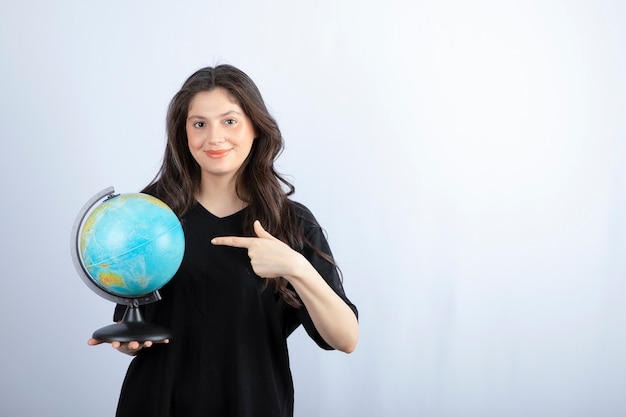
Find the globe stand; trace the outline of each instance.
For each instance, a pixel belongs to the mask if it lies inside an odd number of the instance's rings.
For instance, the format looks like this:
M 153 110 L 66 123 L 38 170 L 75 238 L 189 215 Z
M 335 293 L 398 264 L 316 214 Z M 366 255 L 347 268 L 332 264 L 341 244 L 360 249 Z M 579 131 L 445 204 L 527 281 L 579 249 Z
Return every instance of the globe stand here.
M 138 341 L 136 342 L 155 341 L 162 341 L 171 338 L 171 332 L 167 329 L 161 326 L 144 321 L 140 309 L 138 305 L 130 304 L 127 307 L 121 322 L 102 327 L 93 333 L 92 337 L 98 340 L 106 342 L 115 342 L 113 341 L 125 342 Z
M 120 322 L 100 328 L 93 333 L 93 338 L 106 342 L 129 342 L 162 341 L 170 338 L 170 331 L 164 327 L 144 321 L 139 306 L 161 300 L 158 290 L 135 298 L 120 297 L 98 286 L 91 278 L 82 260 L 79 249 L 79 240 L 83 222 L 93 207 L 101 200 L 116 197 L 113 187 L 108 187 L 92 197 L 83 207 L 76 218 L 71 235 L 71 254 L 75 268 L 84 283 L 93 291 L 100 296 L 110 301 L 127 306 L 123 317 Z

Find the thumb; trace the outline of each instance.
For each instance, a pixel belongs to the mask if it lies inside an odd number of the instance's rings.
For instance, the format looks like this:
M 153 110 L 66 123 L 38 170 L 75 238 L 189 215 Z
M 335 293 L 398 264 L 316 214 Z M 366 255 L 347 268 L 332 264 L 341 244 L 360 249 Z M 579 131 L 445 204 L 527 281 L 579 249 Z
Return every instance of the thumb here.
M 259 220 L 255 220 L 255 221 L 253 225 L 255 233 L 259 238 L 274 239 L 276 239 L 272 235 L 263 228 Z

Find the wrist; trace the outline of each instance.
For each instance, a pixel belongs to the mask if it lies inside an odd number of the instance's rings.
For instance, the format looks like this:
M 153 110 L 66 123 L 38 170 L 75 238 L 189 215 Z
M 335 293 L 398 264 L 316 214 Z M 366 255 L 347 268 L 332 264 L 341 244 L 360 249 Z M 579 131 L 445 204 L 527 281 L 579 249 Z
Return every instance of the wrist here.
M 294 256 L 292 262 L 290 262 L 290 268 L 287 274 L 283 276 L 287 281 L 293 285 L 296 285 L 306 274 L 306 270 L 310 265 L 307 259 L 301 254 L 297 252 L 294 252 Z

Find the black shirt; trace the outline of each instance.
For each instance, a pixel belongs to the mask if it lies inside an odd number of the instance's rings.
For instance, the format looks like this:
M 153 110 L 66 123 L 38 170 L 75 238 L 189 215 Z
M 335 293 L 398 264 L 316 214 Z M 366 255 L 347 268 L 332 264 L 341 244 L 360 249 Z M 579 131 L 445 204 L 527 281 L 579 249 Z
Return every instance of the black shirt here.
M 144 306 L 144 320 L 168 327 L 173 333 L 169 344 L 156 344 L 140 351 L 130 364 L 121 392 L 117 413 L 118 417 L 150 416 L 155 417 L 230 417 L 293 417 L 294 394 L 286 338 L 301 324 L 321 348 L 331 349 L 316 330 L 305 308 L 294 308 L 283 302 L 270 284 L 264 291 L 264 280 L 253 273 L 246 249 L 212 245 L 211 238 L 218 236 L 243 236 L 243 210 L 220 219 L 198 204 L 183 217 L 186 248 L 181 266 L 173 279 L 160 290 L 163 300 Z M 316 254 L 309 246 L 302 252 L 329 284 L 357 314 L 356 308 L 346 297 L 336 268 Z M 315 247 L 328 254 L 330 250 L 322 230 L 306 207 L 292 201 L 306 236 Z M 119 305 L 114 319 L 119 320 L 124 309 Z

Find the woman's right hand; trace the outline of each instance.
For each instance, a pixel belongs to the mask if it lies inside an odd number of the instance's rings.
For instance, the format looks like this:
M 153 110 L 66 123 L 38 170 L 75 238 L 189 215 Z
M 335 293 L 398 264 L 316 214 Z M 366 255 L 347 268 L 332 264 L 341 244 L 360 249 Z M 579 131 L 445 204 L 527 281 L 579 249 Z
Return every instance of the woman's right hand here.
M 168 339 L 159 342 L 147 341 L 141 343 L 137 341 L 126 342 L 122 342 L 116 341 L 111 342 L 111 346 L 115 349 L 123 353 L 133 356 L 137 354 L 142 348 L 147 348 L 151 347 L 155 343 L 169 343 Z M 106 342 L 93 338 L 90 338 L 87 343 L 91 346 L 99 345 Z

